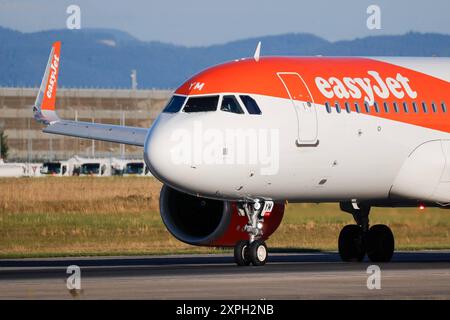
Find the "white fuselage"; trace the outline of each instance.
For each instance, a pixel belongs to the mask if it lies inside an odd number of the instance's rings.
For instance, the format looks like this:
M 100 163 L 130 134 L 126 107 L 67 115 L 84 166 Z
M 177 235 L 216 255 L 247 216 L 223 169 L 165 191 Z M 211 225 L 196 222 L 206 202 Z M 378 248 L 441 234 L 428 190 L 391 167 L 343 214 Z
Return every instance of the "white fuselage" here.
M 343 104 L 339 114 L 333 106 L 329 113 L 323 103 L 313 103 L 309 110 L 305 100 L 276 97 L 262 94 L 252 94 L 262 111 L 262 115 L 238 114 L 220 111 L 220 102 L 224 95 L 232 94 L 238 96 L 239 92 L 222 92 L 220 96 L 218 111 L 212 112 L 186 113 L 182 111 L 175 113 L 162 113 L 154 123 L 147 136 L 144 151 L 145 161 L 154 175 L 169 186 L 194 195 L 229 200 L 237 200 L 261 198 L 278 201 L 311 202 L 346 201 L 350 200 L 383 202 L 393 198 L 410 199 L 444 203 L 450 202 L 450 147 L 445 151 L 446 141 L 450 141 L 450 133 L 372 114 L 347 112 Z M 447 58 L 436 62 L 430 60 L 386 59 L 390 63 L 396 63 L 406 68 L 413 68 L 416 64 L 418 70 L 448 82 L 450 78 L 449 62 Z M 301 135 L 309 136 L 302 130 L 314 130 L 314 143 L 301 143 Z M 383 102 L 388 101 L 392 110 L 392 99 L 386 100 L 375 97 L 379 107 L 383 109 Z M 437 91 L 435 101 L 441 101 L 442 96 Z M 449 176 L 448 180 L 441 177 L 447 170 Z M 422 154 L 434 160 L 427 162 Z M 430 171 L 419 172 L 423 167 Z M 316 113 L 311 119 L 311 110 Z M 413 155 L 415 150 L 423 151 Z
M 289 100 L 264 96 L 256 96 L 262 111 L 262 116 L 252 117 L 218 111 L 201 115 L 181 113 L 174 114 L 161 114 L 154 124 L 148 137 L 152 142 L 145 145 L 145 158 L 154 170 L 153 174 L 168 184 L 183 191 L 204 196 L 232 199 L 259 197 L 277 200 L 302 201 L 335 201 L 353 199 L 386 199 L 397 175 L 406 159 L 415 148 L 427 141 L 443 139 L 450 139 L 450 134 L 363 114 L 340 112 L 327 113 L 324 106 L 317 106 L 318 132 L 318 146 L 297 145 L 296 141 L 297 137 L 297 118 Z M 226 130 L 247 131 L 242 134 L 241 139 L 251 140 L 251 131 L 256 132 L 256 137 L 261 139 L 260 130 L 266 130 L 266 141 L 271 132 L 278 132 L 278 159 L 250 164 L 248 154 L 243 164 L 235 160 L 226 163 L 227 155 L 223 155 L 223 163 L 206 163 L 204 157 L 196 162 L 193 154 L 190 163 L 173 163 L 170 151 L 188 140 L 200 144 L 194 132 L 201 129 L 204 133 L 209 130 L 218 130 L 226 137 Z M 190 132 L 192 136 L 185 141 L 178 139 L 174 133 L 180 130 Z M 266 174 L 260 174 L 265 169 L 270 172 Z

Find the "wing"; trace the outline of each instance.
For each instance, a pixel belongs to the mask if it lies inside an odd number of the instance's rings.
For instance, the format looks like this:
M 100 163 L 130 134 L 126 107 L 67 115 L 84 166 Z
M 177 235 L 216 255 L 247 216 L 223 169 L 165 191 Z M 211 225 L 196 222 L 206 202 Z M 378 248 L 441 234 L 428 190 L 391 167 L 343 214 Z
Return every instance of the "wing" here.
M 37 121 L 46 125 L 42 132 L 48 133 L 90 139 L 140 146 L 144 146 L 145 140 L 148 130 L 147 128 L 102 124 L 88 122 L 64 120 L 60 119 L 56 112 L 55 108 L 58 74 L 60 62 L 60 56 L 61 42 L 55 42 L 52 47 L 46 68 L 36 100 L 33 109 L 34 117 Z

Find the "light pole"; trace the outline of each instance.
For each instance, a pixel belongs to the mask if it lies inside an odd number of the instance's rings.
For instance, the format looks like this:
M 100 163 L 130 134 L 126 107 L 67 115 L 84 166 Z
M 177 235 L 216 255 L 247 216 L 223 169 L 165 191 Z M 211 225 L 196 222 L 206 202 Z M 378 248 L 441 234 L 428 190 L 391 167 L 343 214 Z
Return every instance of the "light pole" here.
M 134 69 L 133 69 L 130 76 L 131 78 L 131 86 L 132 90 L 137 90 L 138 83 L 137 82 L 137 71 Z

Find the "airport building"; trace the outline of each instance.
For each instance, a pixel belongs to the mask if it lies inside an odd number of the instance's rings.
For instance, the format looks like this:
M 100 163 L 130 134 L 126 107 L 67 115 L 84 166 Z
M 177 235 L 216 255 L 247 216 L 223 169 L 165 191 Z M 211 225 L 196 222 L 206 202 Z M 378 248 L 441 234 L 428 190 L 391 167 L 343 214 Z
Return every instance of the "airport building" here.
M 8 138 L 9 155 L 8 161 L 25 161 L 30 162 L 68 159 L 76 155 L 83 157 L 115 157 L 142 158 L 142 148 L 131 146 L 120 145 L 112 143 L 86 140 L 42 133 L 42 125 L 33 120 L 32 109 L 38 89 L 34 88 L 0 88 L 0 131 L 3 130 Z M 84 121 L 143 127 L 149 127 L 167 102 L 173 91 L 167 90 L 98 89 L 72 89 L 58 88 L 56 107 L 61 118 Z

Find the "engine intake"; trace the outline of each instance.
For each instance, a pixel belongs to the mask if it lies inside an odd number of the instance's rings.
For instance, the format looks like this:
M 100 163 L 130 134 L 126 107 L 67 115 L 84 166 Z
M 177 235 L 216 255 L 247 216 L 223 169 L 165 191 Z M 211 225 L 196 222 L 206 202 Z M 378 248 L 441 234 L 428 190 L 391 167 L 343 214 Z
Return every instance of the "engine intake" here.
M 162 188 L 160 196 L 160 212 L 163 222 L 170 233 L 179 240 L 185 243 L 200 246 L 215 246 L 228 247 L 233 246 L 240 240 L 248 240 L 248 234 L 243 230 L 247 222 L 247 217 L 239 216 L 236 203 L 209 199 L 190 195 L 176 190 L 164 185 Z M 263 233 L 264 240 L 268 238 L 278 227 L 282 219 L 284 211 L 284 204 L 275 204 L 274 208 L 270 217 L 265 218 Z

